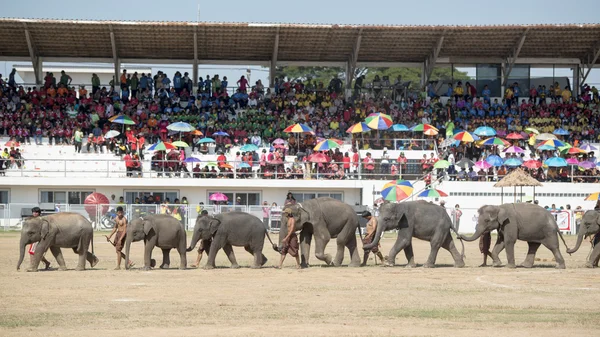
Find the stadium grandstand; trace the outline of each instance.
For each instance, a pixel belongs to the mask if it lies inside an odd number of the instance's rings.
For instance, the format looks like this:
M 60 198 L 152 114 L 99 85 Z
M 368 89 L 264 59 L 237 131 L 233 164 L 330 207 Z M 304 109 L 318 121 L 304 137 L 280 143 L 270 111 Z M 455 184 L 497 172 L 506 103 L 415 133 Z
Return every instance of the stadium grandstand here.
M 594 184 L 571 185 L 566 183 L 599 183 L 596 155 L 600 141 L 599 90 L 585 81 L 600 57 L 600 25 L 444 26 L 374 26 L 285 24 L 91 21 L 20 19 L 0 19 L 0 61 L 32 62 L 36 84 L 16 83 L 15 71 L 1 76 L 0 133 L 3 137 L 0 201 L 8 214 L 14 213 L 10 204 L 40 202 L 78 206 L 90 192 L 122 195 L 129 205 L 153 195 L 176 198 L 188 195 L 191 203 L 208 203 L 215 192 L 229 193 L 228 201 L 218 206 L 235 206 L 239 196 L 243 207 L 257 207 L 267 200 L 282 202 L 287 190 L 303 199 L 327 194 L 356 205 L 372 205 L 380 196 L 382 184 L 390 180 L 409 179 L 417 192 L 439 187 L 447 191 L 451 202 L 469 203 L 473 208 L 506 195 L 491 186 L 520 166 L 547 187 L 538 195 L 543 202 L 560 196 L 573 205 L 594 189 Z M 68 72 L 44 72 L 44 62 L 113 63 L 115 76 L 107 84 L 91 77 L 91 88 L 75 87 Z M 250 83 L 244 76 L 230 80 L 215 73 L 204 78 L 198 74 L 198 64 L 253 65 L 269 67 L 269 82 Z M 344 70 L 323 84 L 309 79 L 278 78 L 276 69 L 281 66 L 339 67 Z M 354 76 L 357 68 L 399 67 L 419 69 L 419 85 L 377 76 L 367 84 L 363 76 Z M 478 74 L 470 80 L 431 79 L 434 68 L 473 65 Z M 191 64 L 191 74 L 178 72 L 137 73 L 121 66 L 129 64 Z M 529 74 L 530 67 L 571 68 L 573 76 L 534 81 Z M 516 191 L 505 196 L 524 200 L 530 196 Z

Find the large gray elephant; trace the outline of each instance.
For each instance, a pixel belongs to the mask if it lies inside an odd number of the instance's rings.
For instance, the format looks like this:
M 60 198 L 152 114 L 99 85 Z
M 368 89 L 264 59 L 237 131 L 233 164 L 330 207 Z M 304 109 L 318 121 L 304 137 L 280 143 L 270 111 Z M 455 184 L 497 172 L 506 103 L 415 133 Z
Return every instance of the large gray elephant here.
M 66 265 L 60 248 L 72 248 L 75 253 L 79 255 L 79 260 L 76 270 L 85 270 L 86 259 L 93 268 L 99 261 L 97 257 L 93 254 L 93 229 L 92 225 L 86 218 L 79 214 L 75 213 L 62 212 L 45 216 L 27 218 L 24 222 L 21 230 L 20 249 L 20 255 L 17 266 L 18 271 L 24 258 L 26 246 L 33 243 L 38 242 L 31 264 L 27 271 L 37 271 L 40 262 L 45 252 L 50 249 L 56 260 L 59 265 L 59 270 L 67 270 Z M 92 253 L 88 252 L 90 244 L 92 244 Z
M 208 259 L 204 268 L 209 269 L 215 268 L 215 260 L 217 252 L 222 248 L 227 255 L 232 268 L 239 268 L 232 246 L 237 246 L 244 247 L 246 251 L 254 256 L 254 263 L 251 268 L 259 268 L 267 262 L 267 258 L 262 253 L 265 234 L 266 234 L 270 242 L 271 240 L 262 221 L 253 215 L 236 211 L 219 214 L 214 216 L 202 216 L 197 218 L 193 233 L 193 236 L 188 251 L 193 250 L 199 240 L 211 241 L 208 255 Z M 273 244 L 273 248 L 277 251 L 277 246 Z
M 580 247 L 584 237 L 592 236 L 592 237 L 600 231 L 600 211 L 596 210 L 586 211 L 582 218 L 577 240 L 576 246 L 572 249 L 567 250 L 567 253 L 571 254 L 576 252 Z M 589 257 L 587 261 L 585 266 L 589 268 L 594 268 L 592 267 L 597 266 L 600 259 L 600 244 L 596 244 Z
M 395 204 L 384 204 L 380 207 L 377 230 L 374 241 L 370 244 L 362 246 L 364 250 L 370 250 L 378 244 L 382 233 L 387 230 L 398 229 L 397 239 L 389 253 L 386 265 L 394 265 L 396 256 L 403 249 L 408 262 L 407 267 L 414 267 L 415 265 L 412 243 L 413 237 L 430 242 L 431 250 L 424 267 L 434 267 L 439 249 L 444 248 L 450 252 L 454 260 L 454 267 L 464 267 L 463 255 L 455 248 L 451 233 L 452 223 L 449 216 L 443 207 L 424 201 L 408 201 Z
M 295 231 L 300 230 L 300 238 L 301 265 L 304 269 L 309 266 L 309 261 L 311 241 L 314 234 L 315 244 L 315 257 L 329 265 L 340 266 L 343 261 L 345 247 L 348 248 L 351 258 L 350 267 L 360 267 L 360 258 L 357 249 L 356 231 L 359 225 L 359 220 L 354 208 L 336 199 L 325 197 L 320 197 L 284 207 L 290 208 L 295 220 Z M 325 247 L 331 238 L 337 238 L 337 253 L 333 260 L 330 254 L 325 254 Z M 287 219 L 283 219 L 279 235 L 279 246 L 287 235 Z
M 533 266 L 537 250 L 541 244 L 548 248 L 554 255 L 558 269 L 565 269 L 565 262 L 560 252 L 558 235 L 566 246 L 564 239 L 552 214 L 540 206 L 527 203 L 517 203 L 515 204 L 505 204 L 498 206 L 490 205 L 482 206 L 478 211 L 479 215 L 475 233 L 470 237 L 459 235 L 464 241 L 473 241 L 479 238 L 483 233 L 497 230 L 499 237 L 491 253 L 494 266 L 500 266 L 501 262 L 498 255 L 505 247 L 508 262 L 507 267 L 515 268 L 514 246 L 517 240 L 527 241 L 529 246 L 527 256 L 521 266 L 528 268 Z
M 131 243 L 144 240 L 144 270 L 149 270 L 152 266 L 152 252 L 155 247 L 161 248 L 163 255 L 163 261 L 160 268 L 164 269 L 169 268 L 170 262 L 170 252 L 174 247 L 180 255 L 180 264 L 179 269 L 185 269 L 187 265 L 186 254 L 186 243 L 187 245 L 186 232 L 184 226 L 181 222 L 170 215 L 162 214 L 157 215 L 149 215 L 135 219 L 128 224 L 126 238 L 126 257 L 125 261 L 129 261 L 129 256 Z M 126 262 L 126 270 L 129 266 Z

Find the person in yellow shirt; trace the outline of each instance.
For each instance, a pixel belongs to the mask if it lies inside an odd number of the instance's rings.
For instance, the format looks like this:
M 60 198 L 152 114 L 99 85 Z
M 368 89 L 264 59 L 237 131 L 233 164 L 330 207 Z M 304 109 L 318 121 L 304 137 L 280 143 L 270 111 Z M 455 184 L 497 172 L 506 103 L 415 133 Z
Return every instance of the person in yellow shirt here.
M 562 95 L 563 103 L 567 103 L 569 102 L 572 95 L 571 91 L 570 91 L 568 86 L 565 86 L 564 90 L 562 91 Z
M 338 130 L 339 128 L 339 122 L 335 119 L 331 121 L 329 126 L 331 130 Z

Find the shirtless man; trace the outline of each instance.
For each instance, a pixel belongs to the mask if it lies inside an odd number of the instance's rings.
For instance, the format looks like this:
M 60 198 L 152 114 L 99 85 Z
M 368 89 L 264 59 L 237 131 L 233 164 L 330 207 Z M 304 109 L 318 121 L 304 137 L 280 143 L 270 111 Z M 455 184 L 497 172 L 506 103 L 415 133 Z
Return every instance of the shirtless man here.
M 109 241 L 113 234 L 117 233 L 114 243 L 117 255 L 117 266 L 114 270 L 120 270 L 122 255 L 121 257 L 121 253 L 126 235 L 128 221 L 124 215 L 123 208 L 122 206 L 117 206 L 117 216 L 115 219 L 115 226 L 110 234 L 107 238 Z
M 290 208 L 285 208 L 282 213 L 287 217 L 287 235 L 284 239 L 280 252 L 281 256 L 280 262 L 278 268 L 281 269 L 286 256 L 288 253 L 296 259 L 296 268 L 300 270 L 300 261 L 298 252 L 299 248 L 298 238 L 295 232 L 295 220 L 293 216 L 292 212 Z
M 35 242 L 30 245 L 29 253 L 31 262 L 33 263 L 33 259 L 38 242 Z M 38 217 L 41 215 L 41 209 L 38 207 L 33 207 L 32 210 L 32 216 L 33 218 Z M 42 254 L 42 261 L 45 265 L 45 270 L 48 270 L 50 267 L 50 263 Z
M 363 241 L 363 245 L 370 244 L 375 237 L 377 229 L 377 218 L 373 216 L 368 210 L 362 213 L 362 217 L 368 220 L 366 227 L 366 235 Z M 371 250 L 375 255 L 381 259 L 382 265 L 384 262 L 384 258 L 382 254 L 379 250 L 380 244 L 376 245 Z M 360 266 L 366 266 L 368 258 L 370 252 L 365 250 L 364 255 L 363 262 Z

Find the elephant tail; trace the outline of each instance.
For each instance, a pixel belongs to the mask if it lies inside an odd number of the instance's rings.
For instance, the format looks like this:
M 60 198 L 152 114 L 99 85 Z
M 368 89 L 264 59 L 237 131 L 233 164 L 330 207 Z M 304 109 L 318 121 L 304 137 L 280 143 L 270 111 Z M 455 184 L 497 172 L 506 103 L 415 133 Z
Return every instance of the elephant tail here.
M 268 230 L 265 231 L 265 232 L 268 239 L 272 245 L 272 247 L 275 251 L 279 252 L 279 249 L 277 245 L 273 243 L 273 242 L 270 237 Z
M 457 239 L 460 241 L 462 247 L 461 252 L 461 256 L 464 260 L 465 257 L 465 253 L 464 255 L 465 248 L 464 243 L 461 237 L 458 233 L 454 226 L 452 224 L 450 227 L 453 232 L 457 235 Z
M 92 255 L 94 255 L 95 257 L 94 248 L 94 232 L 92 232 L 91 243 L 91 247 Z
M 562 234 L 561 230 L 559 228 L 558 230 L 558 234 L 563 243 L 567 249 L 567 251 L 570 251 L 570 249 L 566 243 Z

